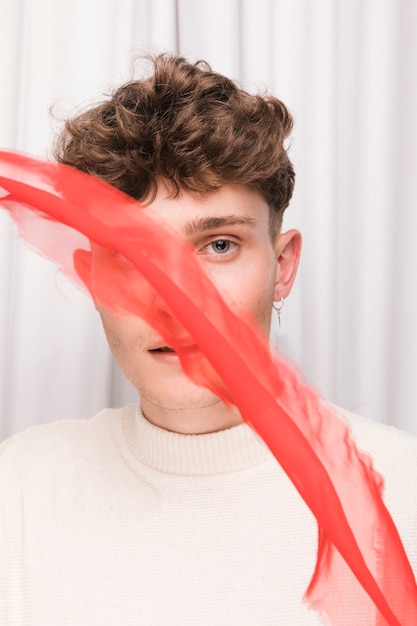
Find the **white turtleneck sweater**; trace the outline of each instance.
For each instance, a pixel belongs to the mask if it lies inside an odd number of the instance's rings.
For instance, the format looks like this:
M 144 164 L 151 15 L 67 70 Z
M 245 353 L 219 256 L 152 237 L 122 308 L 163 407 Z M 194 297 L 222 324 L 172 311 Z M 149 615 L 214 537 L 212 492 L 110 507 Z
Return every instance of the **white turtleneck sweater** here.
M 264 444 L 247 425 L 208 435 L 180 435 L 154 427 L 131 406 L 124 409 L 104 411 L 91 421 L 65 421 L 28 430 L 5 442 L 0 449 L 0 626 L 314 626 L 324 622 L 301 601 L 315 567 L 318 527 L 312 515 Z M 376 469 L 386 477 L 386 502 L 398 527 L 413 567 L 417 570 L 417 439 L 393 429 L 353 416 L 352 425 L 360 446 L 372 454 Z M 355 623 L 353 606 L 346 618 L 346 625 L 365 626 Z

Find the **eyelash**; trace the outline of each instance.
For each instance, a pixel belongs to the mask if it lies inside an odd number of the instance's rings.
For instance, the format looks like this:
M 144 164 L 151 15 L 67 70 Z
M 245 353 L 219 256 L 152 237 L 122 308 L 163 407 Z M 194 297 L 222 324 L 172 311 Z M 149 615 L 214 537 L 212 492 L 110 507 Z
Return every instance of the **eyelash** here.
M 217 238 L 211 241 L 202 248 L 200 254 L 210 254 L 210 249 L 214 256 L 218 257 L 227 258 L 235 252 L 238 246 L 237 243 L 225 237 L 220 237 L 222 238 Z M 227 244 L 227 250 L 223 252 L 214 248 L 215 244 L 217 244 L 220 242 Z

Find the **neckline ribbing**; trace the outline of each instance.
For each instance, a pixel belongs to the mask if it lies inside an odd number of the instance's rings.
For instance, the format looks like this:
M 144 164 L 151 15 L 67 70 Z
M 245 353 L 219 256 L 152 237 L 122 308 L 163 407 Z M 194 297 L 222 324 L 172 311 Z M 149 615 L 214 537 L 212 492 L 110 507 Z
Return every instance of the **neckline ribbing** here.
M 156 426 L 149 422 L 143 415 L 139 405 L 130 405 L 124 410 L 123 421 L 124 434 L 130 450 L 139 462 L 155 470 L 168 474 L 200 476 L 231 473 L 248 469 L 265 462 L 274 457 L 258 435 L 246 424 L 242 424 L 229 429 L 213 433 L 198 435 L 187 435 L 171 432 Z

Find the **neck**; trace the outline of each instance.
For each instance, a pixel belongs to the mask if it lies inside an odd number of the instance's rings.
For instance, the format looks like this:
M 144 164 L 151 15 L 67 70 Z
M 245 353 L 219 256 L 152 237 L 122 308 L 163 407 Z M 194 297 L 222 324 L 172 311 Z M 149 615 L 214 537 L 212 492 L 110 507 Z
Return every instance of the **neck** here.
M 168 408 L 157 405 L 146 398 L 142 397 L 140 401 L 142 412 L 145 418 L 154 425 L 169 431 L 181 434 L 192 434 L 196 435 L 216 432 L 228 429 L 242 423 L 242 419 L 238 411 L 233 407 L 228 407 L 217 398 L 211 405 L 200 407 Z

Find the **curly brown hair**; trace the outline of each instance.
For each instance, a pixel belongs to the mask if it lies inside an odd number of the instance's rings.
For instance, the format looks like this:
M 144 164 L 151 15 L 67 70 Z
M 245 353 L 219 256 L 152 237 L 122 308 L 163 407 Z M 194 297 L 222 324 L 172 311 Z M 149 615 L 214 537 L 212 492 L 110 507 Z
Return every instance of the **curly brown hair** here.
M 228 183 L 248 184 L 254 186 L 266 200 L 270 208 L 270 224 L 274 233 L 280 226 L 284 210 L 288 206 L 293 190 L 295 174 L 284 144 L 292 128 L 292 117 L 283 103 L 270 95 L 252 95 L 243 90 L 232 80 L 212 71 L 209 65 L 203 61 L 192 64 L 182 57 L 163 54 L 150 58 L 154 71 L 149 77 L 127 83 L 115 90 L 107 100 L 65 122 L 65 127 L 54 145 L 54 155 L 58 162 L 67 164 L 97 176 L 138 200 L 151 200 L 155 197 L 159 176 L 170 181 L 174 197 L 182 190 L 203 194 L 215 190 Z

